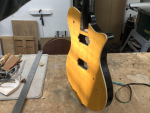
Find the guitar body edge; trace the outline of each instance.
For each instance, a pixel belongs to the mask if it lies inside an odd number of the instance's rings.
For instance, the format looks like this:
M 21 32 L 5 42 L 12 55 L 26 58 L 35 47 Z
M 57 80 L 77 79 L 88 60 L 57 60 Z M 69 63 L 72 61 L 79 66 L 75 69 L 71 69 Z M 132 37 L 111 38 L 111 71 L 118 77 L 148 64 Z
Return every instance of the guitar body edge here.
M 105 80 L 105 81 L 107 88 L 107 103 L 105 107 L 108 107 L 111 103 L 113 99 L 113 86 L 111 77 L 108 66 L 107 61 L 107 55 L 106 51 L 108 51 L 110 46 L 112 43 L 113 39 L 108 39 L 108 41 L 106 43 L 102 52 L 100 60 L 102 68 L 103 73 Z
M 114 38 L 113 34 L 109 33 L 105 34 L 107 35 L 107 40 L 104 46 L 100 56 L 100 63 L 103 74 L 105 81 L 107 89 L 107 103 L 105 107 L 108 107 L 111 103 L 113 99 L 113 88 L 112 81 L 108 66 L 107 61 L 107 54 L 112 43 L 113 42 L 113 38 Z M 96 31 L 94 32 L 103 33 L 101 29 L 100 29 L 96 23 L 96 21 L 95 21 L 96 19 L 92 19 L 95 20 L 90 23 L 92 24 L 90 24 L 93 29 L 94 30 Z M 91 14 L 92 16 L 90 17 L 93 17 L 93 15 Z

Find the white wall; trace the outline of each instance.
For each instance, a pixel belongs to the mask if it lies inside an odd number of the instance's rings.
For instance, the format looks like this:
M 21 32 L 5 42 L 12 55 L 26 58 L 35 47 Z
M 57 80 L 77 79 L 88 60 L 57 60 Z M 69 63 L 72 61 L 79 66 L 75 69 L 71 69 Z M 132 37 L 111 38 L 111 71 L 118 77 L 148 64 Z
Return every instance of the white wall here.
M 38 23 L 39 38 L 44 37 L 54 37 L 56 33 L 54 32 L 57 31 L 68 31 L 68 34 L 69 32 L 69 30 L 67 22 L 67 15 L 69 8 L 73 5 L 72 0 L 32 0 L 26 4 L 22 7 L 14 14 L 10 16 L 4 20 L 0 22 L 0 35 L 3 36 L 13 36 L 11 21 L 12 20 L 36 20 Z M 45 26 L 43 27 L 44 35 L 43 37 L 42 27 L 40 19 L 40 16 L 33 16 L 29 14 L 29 10 L 31 9 L 51 9 L 53 10 L 53 14 L 52 15 L 44 16 L 43 19 L 44 17 Z M 69 34 L 67 35 L 71 36 Z

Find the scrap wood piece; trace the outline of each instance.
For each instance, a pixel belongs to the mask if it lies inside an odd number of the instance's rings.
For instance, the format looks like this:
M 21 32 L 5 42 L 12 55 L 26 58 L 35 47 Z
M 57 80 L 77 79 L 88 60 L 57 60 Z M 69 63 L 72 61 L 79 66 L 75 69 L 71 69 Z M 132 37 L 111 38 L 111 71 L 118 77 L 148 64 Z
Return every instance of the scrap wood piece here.
M 7 96 L 9 95 L 15 91 L 19 88 L 20 82 L 17 80 L 14 81 L 16 82 L 10 82 L 4 83 L 0 85 L 0 93 L 1 93 Z
M 11 69 L 22 62 L 22 60 L 20 60 L 21 59 L 22 55 L 21 52 L 18 57 L 18 59 L 19 57 L 19 61 L 10 68 Z
M 39 64 L 41 67 L 44 66 L 44 65 L 41 61 Z
M 20 83 L 26 83 L 26 79 L 25 78 L 21 80 Z
M 3 66 L 6 62 L 7 61 L 11 54 L 9 53 L 5 55 L 0 59 L 0 66 Z
M 20 60 L 22 56 L 21 52 L 18 57 Z
M 16 54 L 22 53 L 25 54 L 35 54 L 35 50 L 34 37 L 32 36 L 14 36 L 14 41 L 16 50 Z
M 10 68 L 16 64 L 19 60 L 19 58 L 14 55 L 11 55 L 5 64 L 2 68 L 3 70 L 8 71 L 9 71 Z
M 14 43 L 13 36 L 1 36 L 0 38 L 2 39 L 1 43 L 4 56 L 5 55 L 8 53 L 15 54 L 15 48 Z

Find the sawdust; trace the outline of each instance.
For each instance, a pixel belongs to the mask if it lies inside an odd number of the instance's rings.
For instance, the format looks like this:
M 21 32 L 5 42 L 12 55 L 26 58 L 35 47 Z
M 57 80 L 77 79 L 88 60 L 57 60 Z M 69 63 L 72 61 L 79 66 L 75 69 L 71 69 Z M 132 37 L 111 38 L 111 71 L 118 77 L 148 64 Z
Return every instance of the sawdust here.
M 144 54 L 137 54 L 138 57 L 142 60 L 149 60 L 149 58 Z
M 144 83 L 149 84 L 149 77 L 145 75 L 141 74 L 136 74 L 138 75 L 127 75 L 125 76 L 133 82 L 136 83 Z
M 43 95 L 41 96 L 46 98 L 44 99 L 27 99 L 23 108 L 22 113 L 56 113 L 149 113 L 150 109 L 149 105 L 150 103 L 150 88 L 145 86 L 131 86 L 132 88 L 132 99 L 130 103 L 125 104 L 118 102 L 114 97 L 113 101 L 110 106 L 106 108 L 101 111 L 96 112 L 92 111 L 81 105 L 80 101 L 77 98 L 73 91 L 67 78 L 65 66 L 67 56 L 62 56 L 64 55 L 58 56 L 50 55 L 49 58 L 44 86 Z M 111 76 L 113 81 L 119 82 L 127 84 L 128 83 L 138 82 L 142 83 L 141 82 L 149 84 L 150 72 L 150 55 L 149 53 L 143 54 L 139 53 L 135 54 L 129 53 L 123 53 L 119 54 L 108 54 L 107 60 L 110 73 Z M 14 101 L 1 101 L 0 103 L 0 107 L 1 113 L 11 113 L 12 110 L 16 102 L 16 100 L 12 100 Z M 129 89 L 127 88 L 123 88 L 118 94 L 118 96 L 121 100 L 126 101 L 129 99 Z M 114 93 L 115 95 L 115 92 L 121 87 L 118 85 L 113 85 Z M 61 68 L 57 68 L 58 65 Z M 43 105 L 42 107 L 42 103 L 44 103 Z

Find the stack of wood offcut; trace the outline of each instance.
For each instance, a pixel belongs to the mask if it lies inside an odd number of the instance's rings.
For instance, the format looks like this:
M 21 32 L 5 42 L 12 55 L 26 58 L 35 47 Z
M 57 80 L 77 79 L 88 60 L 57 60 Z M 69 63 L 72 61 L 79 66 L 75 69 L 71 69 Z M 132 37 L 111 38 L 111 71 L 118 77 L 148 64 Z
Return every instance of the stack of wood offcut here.
M 12 55 L 9 53 L 3 56 L 2 57 L 0 60 L 0 65 L 1 69 L 6 70 L 4 71 L 8 71 L 20 60 L 21 56 L 21 53 L 18 57 L 14 55 Z
M 11 53 L 12 54 L 20 54 L 18 53 L 27 54 L 36 54 L 38 51 L 38 36 L 37 21 L 28 21 L 16 20 L 12 20 L 12 26 L 13 32 L 13 36 L 1 36 L 2 42 L 2 46 L 3 54 Z
M 13 81 L 12 77 L 17 71 L 19 69 L 21 61 L 20 61 L 22 54 L 19 54 L 19 56 L 16 56 L 12 54 L 12 55 L 9 53 L 1 57 L 0 62 L 0 93 L 1 93 L 7 96 L 8 95 L 9 95 L 18 89 L 20 85 L 20 80 L 14 79 Z

